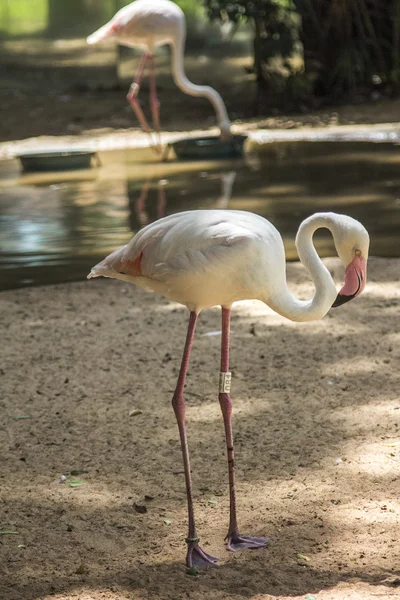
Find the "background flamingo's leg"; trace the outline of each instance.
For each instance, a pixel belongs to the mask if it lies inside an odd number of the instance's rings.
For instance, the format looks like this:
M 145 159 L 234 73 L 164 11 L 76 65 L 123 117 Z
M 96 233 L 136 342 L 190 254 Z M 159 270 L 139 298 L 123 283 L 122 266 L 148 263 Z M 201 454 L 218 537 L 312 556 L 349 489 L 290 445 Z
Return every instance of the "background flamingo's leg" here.
M 159 147 L 161 152 L 161 143 L 160 120 L 160 103 L 157 96 L 156 77 L 156 73 L 154 56 L 152 54 L 149 59 L 150 59 L 150 102 L 153 124 L 154 129 L 156 133 L 157 141 Z
M 151 129 L 139 103 L 138 96 L 140 89 L 140 87 L 146 65 L 151 56 L 150 52 L 142 55 L 137 72 L 127 94 L 127 99 L 132 108 L 135 113 L 141 127 L 144 132 L 147 133 L 150 139 L 150 144 L 152 148 L 156 147 L 151 133 Z

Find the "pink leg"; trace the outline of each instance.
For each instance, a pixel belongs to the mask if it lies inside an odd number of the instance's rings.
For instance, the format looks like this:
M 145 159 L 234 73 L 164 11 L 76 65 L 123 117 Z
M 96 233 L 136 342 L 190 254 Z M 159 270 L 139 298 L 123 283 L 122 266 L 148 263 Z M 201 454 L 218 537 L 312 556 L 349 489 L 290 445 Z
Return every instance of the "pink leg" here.
M 239 534 L 237 522 L 236 509 L 235 474 L 234 473 L 234 447 L 231 422 L 232 408 L 232 402 L 230 396 L 229 349 L 230 327 L 230 309 L 222 307 L 222 332 L 221 355 L 221 374 L 219 400 L 224 422 L 227 450 L 229 479 L 230 501 L 230 516 L 229 527 L 227 537 L 227 550 L 232 551 L 243 548 L 265 548 L 269 540 L 263 537 L 244 536 Z
M 150 57 L 149 53 L 143 54 L 135 77 L 131 85 L 127 95 L 127 99 L 135 113 L 142 128 L 146 133 L 150 133 L 150 128 L 142 110 L 139 104 L 137 96 L 138 96 L 143 75 L 146 64 Z
M 180 436 L 184 467 L 186 486 L 188 513 L 188 535 L 186 542 L 188 547 L 186 558 L 186 563 L 189 568 L 194 567 L 203 567 L 213 565 L 218 559 L 206 553 L 199 547 L 194 515 L 191 477 L 190 470 L 189 455 L 185 422 L 185 406 L 183 394 L 186 377 L 194 335 L 197 319 L 197 314 L 191 311 L 189 322 L 185 346 L 179 375 L 176 388 L 173 396 L 172 403 L 176 417 Z
M 139 103 L 138 96 L 142 79 L 147 61 L 153 56 L 149 53 L 145 53 L 142 57 L 134 80 L 131 85 L 127 95 L 127 99 L 135 113 L 140 125 L 144 132 L 148 134 L 150 139 L 151 147 L 155 149 L 158 154 L 160 153 L 159 146 L 155 145 L 151 134 L 151 130 L 147 120 Z
M 153 126 L 157 136 L 157 142 L 161 151 L 160 119 L 160 103 L 157 96 L 156 80 L 155 63 L 154 57 L 151 54 L 150 59 L 151 63 L 150 80 L 150 102 L 153 124 Z

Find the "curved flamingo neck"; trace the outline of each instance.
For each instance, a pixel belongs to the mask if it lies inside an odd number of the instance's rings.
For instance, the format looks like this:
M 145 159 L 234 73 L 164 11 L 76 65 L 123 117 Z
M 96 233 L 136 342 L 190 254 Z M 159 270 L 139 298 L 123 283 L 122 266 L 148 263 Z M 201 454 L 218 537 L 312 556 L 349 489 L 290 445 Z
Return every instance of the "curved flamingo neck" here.
M 224 101 L 218 92 L 211 87 L 194 84 L 188 79 L 184 71 L 184 51 L 186 35 L 186 29 L 184 25 L 180 30 L 175 38 L 171 43 L 172 53 L 172 72 L 174 80 L 177 86 L 185 93 L 192 96 L 207 98 L 213 106 L 216 113 L 217 121 L 223 135 L 229 135 L 231 124 Z
M 288 288 L 285 274 L 268 299 L 268 305 L 281 315 L 293 321 L 307 321 L 318 320 L 324 317 L 331 307 L 337 295 L 336 287 L 328 270 L 323 264 L 315 249 L 312 241 L 314 232 L 320 228 L 328 228 L 334 236 L 335 227 L 334 216 L 316 214 L 305 220 L 300 226 L 296 238 L 296 245 L 300 260 L 311 276 L 315 289 L 315 293 L 312 299 L 304 301 L 296 299 Z

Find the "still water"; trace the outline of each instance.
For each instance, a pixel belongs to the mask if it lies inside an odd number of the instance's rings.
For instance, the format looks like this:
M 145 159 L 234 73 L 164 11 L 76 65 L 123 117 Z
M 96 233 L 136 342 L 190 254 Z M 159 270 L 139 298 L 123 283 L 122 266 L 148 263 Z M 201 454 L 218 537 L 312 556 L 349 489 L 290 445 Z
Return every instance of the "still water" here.
M 94 264 L 114 249 L 126 243 L 134 232 L 144 225 L 164 215 L 199 208 L 241 209 L 258 213 L 272 221 L 281 233 L 289 261 L 297 258 L 294 242 L 296 231 L 301 220 L 316 211 L 333 211 L 346 213 L 362 221 L 371 235 L 371 256 L 400 256 L 400 148 L 394 144 L 362 142 L 322 142 L 288 143 L 273 143 L 259 154 L 253 154 L 237 161 L 156 163 L 149 150 L 132 150 L 104 152 L 100 154 L 101 166 L 90 170 L 39 174 L 23 174 L 18 160 L 0 161 L 0 289 L 83 279 Z M 331 237 L 327 231 L 320 231 L 314 239 L 321 257 L 335 254 Z

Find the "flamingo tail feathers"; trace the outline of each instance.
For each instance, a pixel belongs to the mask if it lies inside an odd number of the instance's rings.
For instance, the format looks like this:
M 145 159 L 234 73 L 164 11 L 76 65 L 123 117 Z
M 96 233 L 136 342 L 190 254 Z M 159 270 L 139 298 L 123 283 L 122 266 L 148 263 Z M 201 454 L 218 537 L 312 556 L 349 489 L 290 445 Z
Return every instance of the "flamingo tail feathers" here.
M 115 277 L 116 274 L 126 275 L 132 277 L 142 276 L 141 264 L 142 254 L 141 253 L 133 258 L 126 257 L 126 246 L 123 246 L 112 253 L 101 262 L 91 269 L 88 279 L 101 276 L 110 277 Z

